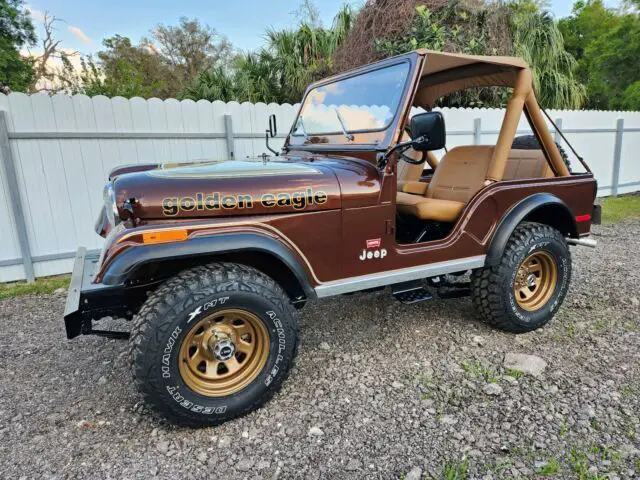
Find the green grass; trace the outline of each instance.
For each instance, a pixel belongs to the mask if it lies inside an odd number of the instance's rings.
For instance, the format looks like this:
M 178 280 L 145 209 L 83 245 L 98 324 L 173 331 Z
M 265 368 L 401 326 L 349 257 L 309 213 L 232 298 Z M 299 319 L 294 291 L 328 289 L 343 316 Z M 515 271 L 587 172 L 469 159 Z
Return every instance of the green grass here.
M 602 224 L 613 224 L 628 219 L 640 219 L 640 195 L 633 194 L 616 197 L 609 197 L 601 199 L 600 203 L 602 206 Z
M 625 384 L 620 387 L 619 391 L 622 396 L 633 396 L 634 392 L 633 388 L 630 384 Z
M 562 437 L 567 433 L 569 427 L 566 421 L 567 420 L 563 420 L 559 430 L 559 436 Z
M 38 279 L 33 283 L 20 282 L 0 284 L 0 300 L 26 295 L 50 294 L 59 288 L 68 288 L 70 279 L 70 276 L 65 275 L 63 276 L 48 277 Z
M 460 363 L 461 367 L 469 378 L 473 379 L 482 378 L 486 381 L 490 383 L 497 383 L 498 379 L 491 368 L 484 366 L 481 361 L 476 360 L 469 362 L 465 360 Z
M 548 477 L 556 475 L 559 471 L 560 467 L 559 461 L 555 458 L 551 458 L 546 464 L 537 470 L 537 474 L 544 477 Z
M 455 462 L 447 462 L 443 465 L 442 472 L 442 477 L 446 480 L 464 480 L 468 479 L 469 475 L 468 470 L 468 459 L 464 457 L 461 461 Z
M 524 373 L 518 370 L 514 369 L 507 369 L 506 371 L 506 375 L 514 378 L 517 380 L 518 380 L 524 376 Z

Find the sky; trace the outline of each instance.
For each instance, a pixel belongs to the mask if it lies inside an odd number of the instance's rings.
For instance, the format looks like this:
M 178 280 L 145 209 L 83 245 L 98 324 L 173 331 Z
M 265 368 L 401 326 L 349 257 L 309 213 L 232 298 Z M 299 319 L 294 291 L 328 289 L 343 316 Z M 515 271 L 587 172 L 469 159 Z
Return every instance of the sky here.
M 45 10 L 66 22 L 58 24 L 57 38 L 65 49 L 78 51 L 84 55 L 101 50 L 102 39 L 117 34 L 128 36 L 136 44 L 143 36 L 149 36 L 149 30 L 158 24 L 176 25 L 180 16 L 199 19 L 201 23 L 209 25 L 228 38 L 236 48 L 244 50 L 255 50 L 264 44 L 264 31 L 270 27 L 277 29 L 294 27 L 298 22 L 295 12 L 300 4 L 300 0 L 122 0 L 33 0 L 28 3 L 35 25 L 40 23 Z M 314 3 L 318 7 L 324 26 L 330 26 L 333 17 L 345 0 L 318 0 Z M 570 15 L 573 0 L 551 0 L 548 7 L 557 18 Z M 605 4 L 613 6 L 618 3 L 614 0 L 605 0 Z

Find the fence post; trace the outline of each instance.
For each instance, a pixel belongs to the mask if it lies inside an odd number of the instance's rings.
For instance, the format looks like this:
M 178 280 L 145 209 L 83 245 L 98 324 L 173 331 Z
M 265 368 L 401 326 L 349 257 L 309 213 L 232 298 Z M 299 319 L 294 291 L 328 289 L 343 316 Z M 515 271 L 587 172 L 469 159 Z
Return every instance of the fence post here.
M 621 155 L 623 135 L 624 125 L 624 119 L 620 118 L 621 119 L 617 119 L 616 127 L 616 131 L 614 151 L 614 157 L 612 177 L 612 196 L 617 196 L 618 194 L 619 179 L 620 173 Z
M 14 161 L 9 143 L 8 130 L 8 125 L 5 111 L 0 110 L 0 172 L 5 179 L 8 187 L 8 199 L 12 207 L 12 211 L 16 228 L 21 255 L 26 278 L 29 283 L 35 282 L 35 276 L 33 263 L 26 229 L 25 218 L 20 195 Z
M 229 113 L 224 115 L 225 122 L 225 126 L 227 149 L 229 159 L 234 159 L 234 141 L 233 126 L 232 117 Z
M 562 130 L 562 118 L 557 118 L 556 120 L 555 118 L 556 129 L 554 133 L 555 141 L 558 145 L 562 145 L 561 140 L 562 142 L 562 138 L 559 132 Z
M 474 137 L 474 145 L 480 145 L 481 143 L 481 118 L 475 118 L 474 121 L 473 133 Z

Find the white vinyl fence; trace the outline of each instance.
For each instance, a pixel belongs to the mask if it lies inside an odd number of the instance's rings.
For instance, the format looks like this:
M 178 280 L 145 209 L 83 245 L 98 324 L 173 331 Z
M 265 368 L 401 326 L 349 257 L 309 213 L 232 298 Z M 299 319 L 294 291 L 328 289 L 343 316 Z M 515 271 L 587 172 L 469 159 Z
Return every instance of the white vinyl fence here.
M 15 93 L 6 96 L 0 95 L 0 282 L 71 272 L 76 248 L 81 244 L 89 249 L 99 249 L 103 240 L 94 233 L 94 223 L 102 203 L 102 190 L 109 171 L 117 165 L 152 162 L 157 163 L 206 159 L 245 158 L 266 152 L 264 137 L 268 116 L 273 113 L 277 116 L 279 136 L 271 141 L 272 147 L 279 149 L 294 119 L 298 106 L 223 102 L 132 99 L 38 94 L 31 96 Z M 603 196 L 640 190 L 640 112 L 552 111 L 551 115 L 594 172 L 599 183 L 599 195 Z M 504 112 L 499 109 L 444 109 L 449 147 L 466 144 L 495 144 Z M 528 126 L 523 119 L 519 133 L 528 133 Z M 574 159 L 571 164 L 578 170 L 580 164 Z

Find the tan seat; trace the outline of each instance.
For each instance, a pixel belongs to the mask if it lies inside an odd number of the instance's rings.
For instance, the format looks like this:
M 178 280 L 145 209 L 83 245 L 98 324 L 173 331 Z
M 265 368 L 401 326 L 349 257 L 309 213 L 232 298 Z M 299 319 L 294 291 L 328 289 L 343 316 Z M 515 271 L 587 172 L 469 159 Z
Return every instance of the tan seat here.
M 421 219 L 427 219 L 445 222 L 454 221 L 460 214 L 465 204 L 461 202 L 429 198 L 409 193 L 399 192 L 397 195 L 397 201 L 398 209 L 403 213 L 415 216 Z
M 414 165 L 401 160 L 399 160 L 397 164 L 397 181 L 398 183 L 397 190 L 401 192 L 407 181 L 418 181 L 422 175 L 425 168 L 425 163 Z M 414 160 L 421 160 L 424 153 L 416 151 L 412 147 L 404 151 L 404 155 L 405 155 Z M 426 163 L 435 169 L 438 164 L 438 160 L 432 152 L 427 152 Z M 408 134 L 404 131 L 401 141 L 407 141 L 411 139 Z
M 462 146 L 453 148 L 441 160 L 429 185 L 424 187 L 419 183 L 408 179 L 404 181 L 403 190 L 397 194 L 397 207 L 400 212 L 415 216 L 421 219 L 451 222 L 457 219 L 468 201 L 483 187 L 494 150 L 494 146 Z M 512 149 L 509 154 L 503 179 L 508 180 L 532 178 L 545 178 L 554 176 L 542 150 L 524 150 Z
M 492 156 L 494 147 L 490 146 L 460 146 L 452 149 L 442 158 L 428 187 L 424 196 L 414 195 L 403 192 L 397 194 L 397 207 L 400 212 L 416 216 L 421 219 L 451 222 L 457 219 L 465 205 L 478 190 L 483 186 Z
M 512 149 L 509 153 L 504 173 L 504 180 L 526 179 L 533 178 L 548 178 L 554 176 L 553 172 L 548 163 L 543 151 L 539 149 L 535 150 L 530 150 Z

